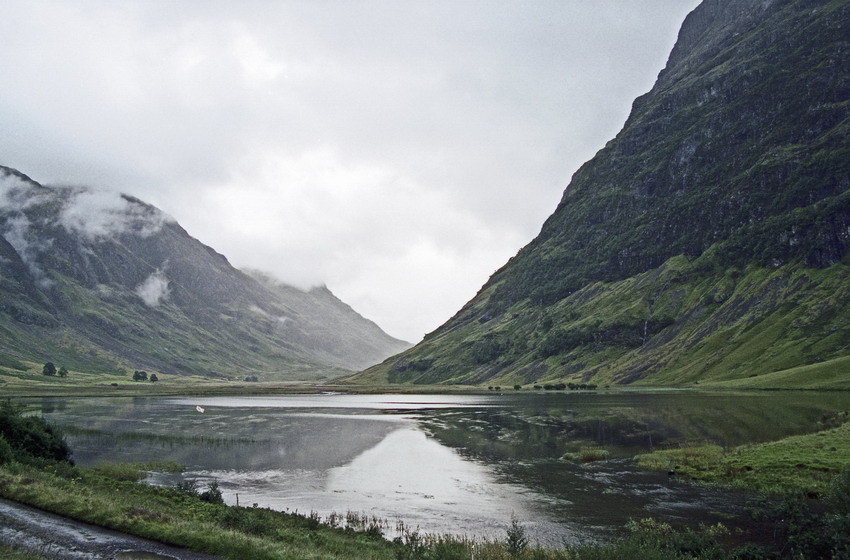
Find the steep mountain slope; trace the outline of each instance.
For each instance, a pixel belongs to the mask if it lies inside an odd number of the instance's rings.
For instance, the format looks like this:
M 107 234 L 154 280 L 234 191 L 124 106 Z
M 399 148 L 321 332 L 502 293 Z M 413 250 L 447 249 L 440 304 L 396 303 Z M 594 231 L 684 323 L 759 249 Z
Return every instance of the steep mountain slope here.
M 846 1 L 780 0 L 706 0 L 686 18 L 667 64 L 650 92 L 636 100 L 623 130 L 575 174 L 556 210 L 533 241 L 495 273 L 474 299 L 418 346 L 356 377 L 354 381 L 508 383 L 577 379 L 608 383 L 671 383 L 744 379 L 770 384 L 752 377 L 785 370 L 781 385 L 850 386 L 850 262 L 850 5 Z
M 13 169 L 0 168 L 0 366 L 14 364 L 24 359 L 60 362 L 70 368 L 112 371 L 121 367 L 179 373 L 241 377 L 249 373 L 268 379 L 318 378 L 364 368 L 410 346 L 392 338 L 321 287 L 307 292 L 263 278 L 259 280 L 232 267 L 226 258 L 188 235 L 176 222 L 157 209 L 134 198 L 76 188 L 44 187 Z

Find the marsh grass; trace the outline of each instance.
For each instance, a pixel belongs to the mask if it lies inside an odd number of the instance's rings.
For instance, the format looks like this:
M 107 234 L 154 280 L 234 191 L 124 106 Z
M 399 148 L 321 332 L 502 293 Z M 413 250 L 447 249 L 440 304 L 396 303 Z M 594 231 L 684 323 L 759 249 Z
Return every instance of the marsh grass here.
M 162 443 L 172 445 L 193 445 L 209 447 L 226 447 L 255 444 L 259 441 L 253 438 L 239 437 L 220 437 L 200 435 L 157 434 L 148 432 L 112 432 L 63 424 L 62 431 L 65 435 L 89 437 L 96 441 L 100 438 L 110 441 L 136 441 Z
M 664 470 L 696 478 L 700 472 L 715 468 L 716 464 L 724 457 L 724 451 L 722 447 L 712 444 L 684 444 L 676 448 L 658 450 L 648 454 L 642 454 L 635 457 L 636 463 L 642 468 L 653 470 Z
M 92 470 L 99 473 L 108 478 L 120 481 L 139 481 L 145 479 L 149 473 L 154 472 L 181 473 L 185 471 L 185 466 L 175 462 L 169 461 L 164 461 L 160 462 L 115 463 L 108 463 L 99 465 L 92 468 Z
M 836 427 L 809 434 L 788 437 L 777 441 L 742 446 L 726 450 L 716 445 L 685 446 L 677 449 L 660 450 L 634 457 L 637 465 L 646 469 L 663 470 L 695 480 L 738 489 L 755 490 L 772 493 L 802 492 L 812 497 L 821 496 L 827 491 L 832 480 L 846 465 L 850 465 L 850 423 L 844 423 Z
M 606 449 L 598 447 L 581 447 L 577 452 L 569 452 L 563 455 L 563 459 L 575 462 L 584 463 L 599 461 L 608 459 L 611 453 Z

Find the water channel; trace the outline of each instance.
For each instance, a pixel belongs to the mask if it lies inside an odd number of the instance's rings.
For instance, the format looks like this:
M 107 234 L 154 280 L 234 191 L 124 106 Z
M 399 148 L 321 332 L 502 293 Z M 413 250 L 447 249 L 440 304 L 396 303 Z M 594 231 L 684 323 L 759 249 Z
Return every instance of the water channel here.
M 332 394 L 259 397 L 43 398 L 34 403 L 48 420 L 65 427 L 77 465 L 91 466 L 106 462 L 174 461 L 187 466 L 182 476 L 151 472 L 149 484 L 174 484 L 181 479 L 218 482 L 228 503 L 326 515 L 350 511 L 402 523 L 419 531 L 501 538 L 514 515 L 535 541 L 548 545 L 607 537 L 620 531 L 628 520 L 652 516 L 674 523 L 728 522 L 741 513 L 746 497 L 696 487 L 663 474 L 635 470 L 630 459 L 635 453 L 696 441 L 732 446 L 814 431 L 826 415 L 850 408 L 850 394 L 801 392 L 724 393 L 675 391 L 602 392 L 516 393 L 473 395 L 364 395 Z M 610 454 L 606 460 L 582 464 L 562 459 L 563 455 L 587 446 L 602 447 Z

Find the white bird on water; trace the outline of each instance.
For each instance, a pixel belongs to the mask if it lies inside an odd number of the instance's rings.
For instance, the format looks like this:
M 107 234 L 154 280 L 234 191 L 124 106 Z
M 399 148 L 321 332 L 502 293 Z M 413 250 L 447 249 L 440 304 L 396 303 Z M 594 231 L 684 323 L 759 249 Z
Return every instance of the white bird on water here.
M 202 407 L 198 405 L 196 405 L 196 410 L 201 413 L 204 413 L 205 409 Z

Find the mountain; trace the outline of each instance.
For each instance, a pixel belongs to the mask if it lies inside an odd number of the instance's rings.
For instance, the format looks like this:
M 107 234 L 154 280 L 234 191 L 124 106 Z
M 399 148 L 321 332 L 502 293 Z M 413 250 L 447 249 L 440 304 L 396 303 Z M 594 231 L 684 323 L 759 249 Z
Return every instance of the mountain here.
M 256 375 L 262 380 L 317 379 L 360 370 L 410 346 L 390 337 L 372 322 L 363 318 L 324 287 L 303 291 L 256 272 L 247 273 L 233 268 L 225 257 L 190 236 L 178 223 L 156 208 L 133 197 L 69 187 L 47 187 L 10 168 L 0 167 L 0 367 L 21 369 L 22 361 L 53 361 L 72 369 L 101 371 L 152 370 L 167 373 L 233 377 Z
M 490 278 L 473 300 L 417 346 L 353 378 L 352 382 L 516 384 L 571 380 L 601 384 L 642 383 L 672 385 L 706 382 L 725 385 L 850 387 L 850 33 L 850 2 L 804 0 L 706 0 L 686 17 L 667 63 L 650 92 L 636 99 L 622 131 L 575 173 L 560 202 L 538 236 Z

